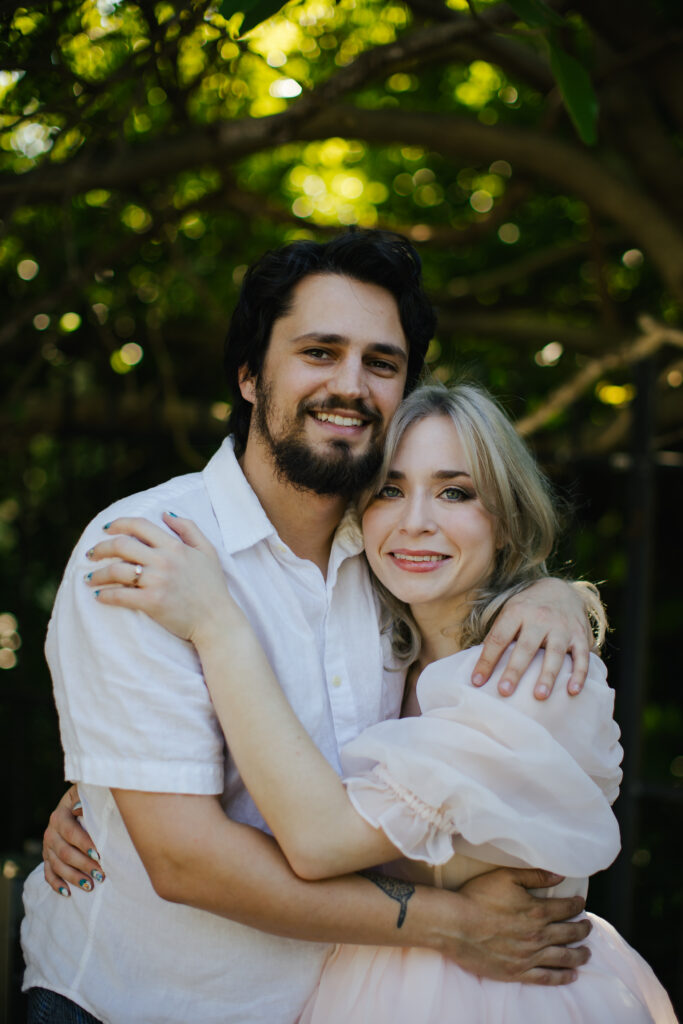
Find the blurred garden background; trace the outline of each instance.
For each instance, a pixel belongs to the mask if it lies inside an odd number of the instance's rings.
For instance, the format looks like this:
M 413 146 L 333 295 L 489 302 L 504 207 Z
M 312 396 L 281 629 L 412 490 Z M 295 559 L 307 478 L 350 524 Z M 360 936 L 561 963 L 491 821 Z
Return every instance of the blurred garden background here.
M 681 1011 L 683 1000 L 683 894 L 679 846 L 683 785 L 681 686 L 683 475 L 683 10 L 678 0 L 489 1 L 485 0 L 295 0 L 277 13 L 278 0 L 158 2 L 52 0 L 24 6 L 0 2 L 0 403 L 0 550 L 3 568 L 0 602 L 0 733 L 5 801 L 0 840 L 3 929 L 15 914 L 19 878 L 39 859 L 42 830 L 64 787 L 58 729 L 42 647 L 51 605 L 69 552 L 86 522 L 110 500 L 202 466 L 223 438 L 231 399 L 222 384 L 220 347 L 245 266 L 266 249 L 296 238 L 324 239 L 353 224 L 401 230 L 418 246 L 440 323 L 427 357 L 432 372 L 443 381 L 463 372 L 491 388 L 512 414 L 573 512 L 555 567 L 561 573 L 600 581 L 613 627 L 605 651 L 627 752 L 625 786 L 618 805 L 625 849 L 614 867 L 593 884 L 588 906 L 610 918 L 655 967 Z M 1 935 L 0 978 L 18 969 Z

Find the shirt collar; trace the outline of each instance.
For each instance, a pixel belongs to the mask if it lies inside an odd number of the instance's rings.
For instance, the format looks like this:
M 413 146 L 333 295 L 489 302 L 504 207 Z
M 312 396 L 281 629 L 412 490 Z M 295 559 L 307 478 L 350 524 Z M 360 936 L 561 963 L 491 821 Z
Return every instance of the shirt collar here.
M 226 552 L 231 555 L 247 549 L 268 538 L 277 538 L 277 531 L 268 518 L 257 497 L 247 480 L 234 454 L 234 440 L 231 435 L 225 439 L 202 473 L 212 507 L 220 529 Z M 363 549 L 363 539 L 359 520 L 354 506 L 349 506 L 335 532 L 330 562 L 334 561 L 338 564 L 346 558 L 359 554 Z
M 225 439 L 221 446 L 206 466 L 202 474 L 212 507 L 220 529 L 226 552 L 231 555 L 251 547 L 266 538 L 276 536 L 276 531 L 243 473 L 234 454 L 234 440 L 231 435 Z

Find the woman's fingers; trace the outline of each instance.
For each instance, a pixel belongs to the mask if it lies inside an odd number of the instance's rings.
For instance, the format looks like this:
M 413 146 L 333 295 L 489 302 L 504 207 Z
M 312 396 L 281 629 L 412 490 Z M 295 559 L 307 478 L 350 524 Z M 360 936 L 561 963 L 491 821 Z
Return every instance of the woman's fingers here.
M 139 564 L 121 561 L 112 563 L 88 573 L 85 578 L 89 586 L 96 587 L 117 584 L 121 586 L 134 587 L 142 587 L 144 567 Z
M 150 559 L 151 547 L 144 542 L 130 536 L 119 535 L 98 543 L 88 550 L 87 558 L 93 562 L 107 558 L 117 558 L 127 562 L 146 565 Z M 176 540 L 170 543 L 177 544 Z
M 208 555 L 217 559 L 218 557 L 215 549 L 195 523 L 188 519 L 182 518 L 171 512 L 164 512 L 163 517 L 164 521 L 185 544 L 194 548 Z
M 63 896 L 70 896 L 70 884 L 86 892 L 92 891 L 95 883 L 104 881 L 104 872 L 99 861 L 99 855 L 91 838 L 76 816 L 82 813 L 76 787 L 72 786 L 64 795 L 50 817 L 48 826 L 44 834 L 43 845 L 44 872 L 47 883 Z
M 102 528 L 110 534 L 124 534 L 137 539 L 148 546 L 162 548 L 174 545 L 177 543 L 173 537 L 169 536 L 168 532 L 143 517 L 120 517 L 108 523 Z

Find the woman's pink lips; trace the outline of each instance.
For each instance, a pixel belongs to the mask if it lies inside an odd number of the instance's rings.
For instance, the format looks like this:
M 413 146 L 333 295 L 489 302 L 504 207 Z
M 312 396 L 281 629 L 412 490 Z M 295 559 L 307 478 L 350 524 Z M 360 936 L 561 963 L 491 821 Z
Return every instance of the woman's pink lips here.
M 424 550 L 395 550 L 388 553 L 396 566 L 402 570 L 415 573 L 422 573 L 434 571 L 443 565 L 451 557 L 439 552 Z M 413 561 L 412 558 L 419 557 L 428 557 L 431 556 L 438 556 L 434 561 Z M 401 556 L 413 556 L 411 558 Z

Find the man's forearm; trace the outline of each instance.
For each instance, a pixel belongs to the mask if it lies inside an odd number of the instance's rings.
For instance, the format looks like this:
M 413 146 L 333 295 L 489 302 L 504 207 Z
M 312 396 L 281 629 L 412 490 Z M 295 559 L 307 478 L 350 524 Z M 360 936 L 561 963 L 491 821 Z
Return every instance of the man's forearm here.
M 317 882 L 306 882 L 296 876 L 272 838 L 249 826 L 237 824 L 225 816 L 216 798 L 114 791 L 116 801 L 157 893 L 165 899 L 192 906 L 274 934 L 304 940 L 440 948 L 436 911 L 440 893 L 423 886 L 413 886 L 407 883 L 401 906 L 394 896 L 358 874 Z

